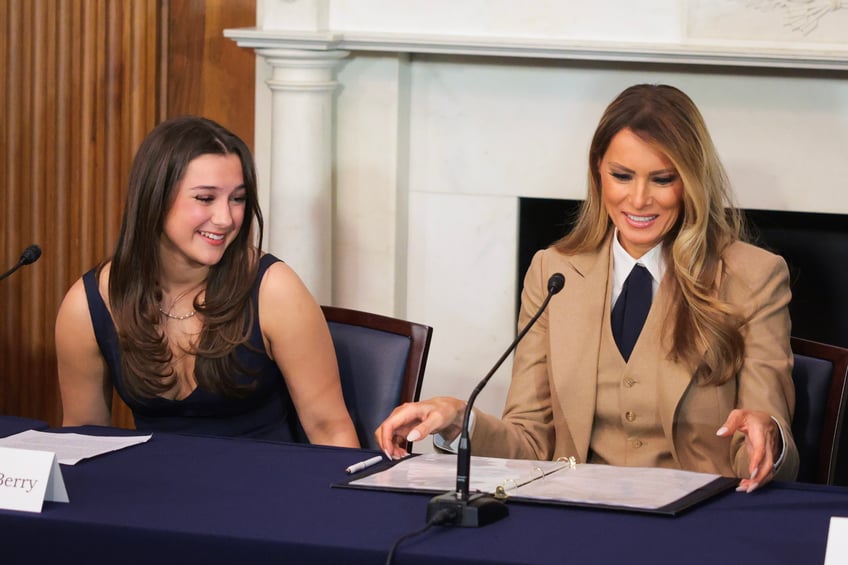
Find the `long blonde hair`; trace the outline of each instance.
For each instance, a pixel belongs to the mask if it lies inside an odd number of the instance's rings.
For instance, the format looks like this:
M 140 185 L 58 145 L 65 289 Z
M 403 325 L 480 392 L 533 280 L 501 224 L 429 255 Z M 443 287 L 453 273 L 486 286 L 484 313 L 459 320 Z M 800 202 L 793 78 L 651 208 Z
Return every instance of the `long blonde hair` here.
M 667 156 L 676 169 L 684 186 L 681 213 L 676 224 L 664 238 L 664 252 L 674 308 L 670 359 L 687 363 L 694 368 L 697 381 L 703 384 L 721 384 L 733 377 L 741 368 L 744 356 L 743 316 L 717 295 L 716 279 L 722 254 L 732 242 L 745 238 L 744 222 L 740 212 L 733 206 L 730 185 L 702 116 L 693 102 L 686 94 L 671 86 L 641 84 L 626 89 L 607 107 L 593 136 L 588 159 L 588 194 L 572 231 L 554 245 L 557 249 L 569 254 L 591 251 L 600 247 L 614 228 L 603 203 L 599 165 L 614 136 L 626 128 Z

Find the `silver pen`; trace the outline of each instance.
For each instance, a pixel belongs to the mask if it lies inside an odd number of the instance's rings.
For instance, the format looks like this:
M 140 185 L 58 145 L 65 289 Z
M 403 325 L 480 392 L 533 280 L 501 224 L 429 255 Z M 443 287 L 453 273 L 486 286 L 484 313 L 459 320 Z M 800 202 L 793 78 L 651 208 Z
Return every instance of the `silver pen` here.
M 382 456 L 378 455 L 368 459 L 351 465 L 345 469 L 347 474 L 351 474 L 356 473 L 379 463 L 382 461 Z

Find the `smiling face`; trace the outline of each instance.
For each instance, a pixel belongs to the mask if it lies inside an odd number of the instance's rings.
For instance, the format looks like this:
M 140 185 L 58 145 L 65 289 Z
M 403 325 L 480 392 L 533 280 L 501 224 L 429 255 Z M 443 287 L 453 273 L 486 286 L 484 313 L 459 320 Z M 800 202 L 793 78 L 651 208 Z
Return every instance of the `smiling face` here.
M 599 164 L 599 171 L 602 199 L 607 213 L 618 230 L 619 243 L 633 258 L 639 258 L 661 241 L 676 223 L 682 206 L 683 184 L 677 171 L 669 159 L 661 152 L 640 138 L 631 129 L 623 129 L 613 137 Z
M 244 221 L 246 192 L 241 162 L 237 155 L 204 154 L 190 161 L 182 178 L 179 182 L 174 199 L 166 215 L 160 241 L 161 256 L 163 263 L 172 260 L 195 267 L 202 266 L 210 267 L 218 263 L 229 245 L 236 239 Z

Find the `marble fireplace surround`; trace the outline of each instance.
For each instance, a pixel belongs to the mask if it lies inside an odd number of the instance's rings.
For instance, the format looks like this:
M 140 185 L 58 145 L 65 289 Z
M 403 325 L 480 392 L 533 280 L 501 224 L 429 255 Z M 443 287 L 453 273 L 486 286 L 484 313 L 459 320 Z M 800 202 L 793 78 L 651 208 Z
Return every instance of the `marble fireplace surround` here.
M 422 396 L 449 395 L 465 398 L 514 336 L 519 197 L 581 199 L 585 192 L 585 156 L 591 134 L 604 107 L 623 87 L 640 82 L 666 82 L 681 87 L 699 104 L 735 186 L 738 205 L 754 209 L 848 214 L 848 49 L 844 45 L 695 40 L 686 36 L 677 13 L 656 25 L 661 8 L 686 2 L 651 0 L 649 14 L 636 14 L 623 43 L 606 40 L 603 34 L 619 31 L 585 25 L 571 35 L 551 33 L 543 2 L 521 4 L 521 16 L 509 21 L 505 11 L 476 23 L 450 2 L 409 2 L 403 14 L 386 1 L 341 2 L 260 0 L 258 28 L 226 30 L 226 36 L 257 53 L 257 106 L 255 146 L 267 229 L 266 248 L 293 265 L 320 302 L 398 316 L 433 325 L 434 334 Z M 477 401 L 479 407 L 499 414 L 510 378 L 508 361 Z M 499 0 L 486 5 L 505 10 L 508 2 Z M 629 3 L 606 0 L 625 11 Z M 455 22 L 446 32 L 439 21 Z

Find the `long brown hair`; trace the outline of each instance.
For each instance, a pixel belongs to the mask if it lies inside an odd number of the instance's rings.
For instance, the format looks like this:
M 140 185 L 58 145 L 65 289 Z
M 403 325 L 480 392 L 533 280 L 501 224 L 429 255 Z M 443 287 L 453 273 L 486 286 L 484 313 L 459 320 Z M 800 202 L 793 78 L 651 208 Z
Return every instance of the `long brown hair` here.
M 733 206 L 729 181 L 699 110 L 688 96 L 672 86 L 641 84 L 626 89 L 606 109 L 592 139 L 588 159 L 588 193 L 573 230 L 555 245 L 559 250 L 570 254 L 596 250 L 614 228 L 603 203 L 601 192 L 600 163 L 614 136 L 626 128 L 667 156 L 679 174 L 684 186 L 681 214 L 676 224 L 664 238 L 664 255 L 669 266 L 667 274 L 672 294 L 674 330 L 670 358 L 685 362 L 696 369 L 696 380 L 705 384 L 721 384 L 735 375 L 742 366 L 744 356 L 743 317 L 718 297 L 716 281 L 722 253 L 732 242 L 745 238 L 744 222 L 740 212 Z
M 258 204 L 255 168 L 252 156 L 247 146 L 238 136 L 211 120 L 193 116 L 185 116 L 161 122 L 144 139 L 135 156 L 130 173 L 126 204 L 116 248 L 111 260 L 108 290 L 113 319 L 118 332 L 124 383 L 129 394 L 139 397 L 148 397 L 160 394 L 174 386 L 175 376 L 171 367 L 172 355 L 168 342 L 159 327 L 160 317 L 158 306 L 162 298 L 159 280 L 161 261 L 158 245 L 167 213 L 174 201 L 179 183 L 192 160 L 206 154 L 237 155 L 241 162 L 245 192 L 245 217 L 239 233 L 226 250 L 220 262 L 210 268 L 202 304 L 195 298 L 194 309 L 203 315 L 204 322 L 195 352 L 195 374 L 199 388 L 231 395 L 240 395 L 245 387 L 235 382 L 234 375 L 241 368 L 235 358 L 235 347 L 247 342 L 253 321 L 251 291 L 258 269 L 257 248 L 261 248 L 263 221 Z

